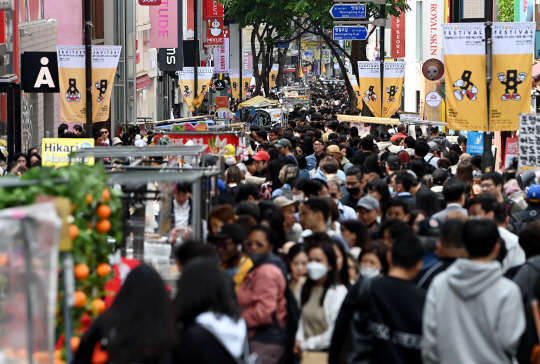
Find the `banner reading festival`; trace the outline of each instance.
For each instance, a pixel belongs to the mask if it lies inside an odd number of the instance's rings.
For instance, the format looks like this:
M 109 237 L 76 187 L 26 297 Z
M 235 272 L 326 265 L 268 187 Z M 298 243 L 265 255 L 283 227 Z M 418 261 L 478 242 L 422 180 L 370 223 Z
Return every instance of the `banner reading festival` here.
M 375 117 L 381 117 L 382 114 L 381 109 L 381 98 L 380 65 L 380 61 L 358 61 L 358 67 L 359 83 L 361 98 Z
M 57 46 L 61 101 L 61 119 L 65 122 L 86 123 L 85 60 L 85 50 L 84 46 Z M 114 77 L 121 50 L 121 46 L 93 46 L 92 49 L 92 122 L 99 122 L 105 121 L 109 118 L 110 110 L 110 101 L 113 87 Z
M 384 65 L 384 84 L 383 84 L 385 92 L 383 92 L 384 96 L 382 99 L 382 117 L 390 118 L 393 115 L 399 110 L 401 103 L 405 70 L 405 62 L 399 61 L 395 61 L 393 62 L 385 62 Z
M 471 23 L 465 24 L 450 23 L 442 25 L 447 101 L 447 121 L 449 129 L 460 130 L 488 131 L 487 106 L 486 64 L 485 45 L 485 25 L 481 23 Z
M 494 23 L 492 27 L 493 50 L 492 55 L 492 83 L 490 95 L 490 131 L 510 131 L 518 129 L 519 113 L 529 113 L 531 102 L 532 72 L 532 63 L 534 48 L 535 23 L 530 22 L 526 23 Z
M 241 98 L 240 97 L 240 90 L 242 86 L 240 84 L 240 74 L 241 70 L 239 69 L 230 69 L 229 71 L 229 75 L 231 86 L 231 94 L 232 98 L 237 99 Z M 245 95 L 244 91 L 242 94 Z

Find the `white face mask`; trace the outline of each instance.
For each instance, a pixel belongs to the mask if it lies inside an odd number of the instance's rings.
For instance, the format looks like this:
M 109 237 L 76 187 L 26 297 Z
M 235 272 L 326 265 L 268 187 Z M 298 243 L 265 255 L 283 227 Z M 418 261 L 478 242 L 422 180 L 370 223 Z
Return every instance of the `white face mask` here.
M 294 195 L 292 196 L 293 200 L 302 202 L 303 200 L 304 202 L 304 195 Z
M 360 266 L 360 275 L 363 277 L 369 278 L 376 277 L 380 275 L 380 269 L 379 269 L 372 267 Z
M 309 262 L 307 265 L 308 275 L 311 280 L 316 281 L 317 281 L 322 278 L 326 275 L 328 271 L 328 267 L 325 264 L 317 262 Z

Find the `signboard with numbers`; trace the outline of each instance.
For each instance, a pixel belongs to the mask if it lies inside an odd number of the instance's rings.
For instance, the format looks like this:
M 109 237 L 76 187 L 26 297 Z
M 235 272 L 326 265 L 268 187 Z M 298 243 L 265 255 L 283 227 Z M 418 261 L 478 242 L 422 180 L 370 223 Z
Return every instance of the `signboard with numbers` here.
M 522 171 L 530 169 L 534 169 L 540 166 L 540 118 L 534 114 L 520 114 L 519 120 L 518 157 L 518 169 Z

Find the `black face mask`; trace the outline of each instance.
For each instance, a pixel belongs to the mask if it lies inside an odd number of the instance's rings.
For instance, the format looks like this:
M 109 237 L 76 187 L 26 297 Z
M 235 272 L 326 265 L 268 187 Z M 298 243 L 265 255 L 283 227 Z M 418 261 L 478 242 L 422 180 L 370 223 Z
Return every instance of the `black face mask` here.
M 355 196 L 359 194 L 360 192 L 360 188 L 358 187 L 354 188 L 346 188 L 347 192 L 352 196 Z

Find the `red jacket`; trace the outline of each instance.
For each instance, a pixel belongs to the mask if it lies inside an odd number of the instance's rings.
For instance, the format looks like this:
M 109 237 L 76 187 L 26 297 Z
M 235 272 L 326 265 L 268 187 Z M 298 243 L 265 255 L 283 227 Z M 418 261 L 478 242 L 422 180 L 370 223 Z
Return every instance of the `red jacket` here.
M 250 271 L 246 276 L 237 292 L 238 302 L 242 311 L 242 317 L 244 318 L 252 336 L 258 327 L 274 323 L 273 314 L 274 313 L 280 325 L 285 327 L 287 314 L 285 293 L 286 283 L 283 273 L 279 268 L 272 264 L 262 264 L 262 265 Z

